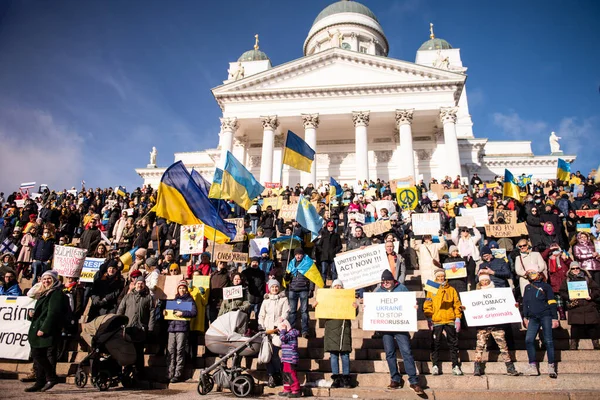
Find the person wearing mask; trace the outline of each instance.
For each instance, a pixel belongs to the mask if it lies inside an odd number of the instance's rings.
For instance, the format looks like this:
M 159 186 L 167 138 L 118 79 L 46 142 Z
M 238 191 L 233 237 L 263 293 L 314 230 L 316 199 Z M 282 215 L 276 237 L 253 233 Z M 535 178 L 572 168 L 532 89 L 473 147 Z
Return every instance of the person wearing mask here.
M 125 282 L 118 268 L 118 260 L 109 260 L 104 262 L 94 276 L 91 294 L 91 304 L 87 319 L 90 321 L 101 315 L 112 314 L 116 313 L 118 306 L 118 299 L 125 285 Z
M 248 293 L 248 300 L 250 304 L 250 311 L 254 313 L 254 318 L 257 319 L 260 312 L 261 305 L 265 296 L 266 280 L 264 272 L 259 269 L 260 257 L 252 257 L 250 265 L 250 268 L 246 268 L 242 273 L 244 279 L 247 283 Z
M 554 243 L 542 253 L 542 257 L 546 263 L 549 275 L 549 279 L 557 302 L 557 311 L 561 320 L 566 320 L 565 308 L 563 299 L 559 293 L 562 285 L 566 278 L 569 271 L 569 266 L 572 261 L 565 252 L 562 251 L 558 243 Z
M 403 257 L 395 252 L 394 247 L 394 242 L 386 241 L 385 246 L 386 255 L 388 260 L 389 268 L 393 275 L 395 280 L 402 284 L 404 284 L 406 273 L 406 266 Z
M 589 272 L 593 280 L 600 285 L 600 255 L 596 252 L 594 244 L 591 239 L 589 233 L 585 232 L 578 232 L 576 238 L 577 242 L 573 247 L 573 253 L 575 261 L 578 261 L 583 269 Z
M 525 341 L 529 363 L 524 375 L 535 376 L 540 374 L 538 368 L 536 358 L 535 339 L 540 329 L 543 328 L 543 340 L 546 347 L 548 366 L 548 374 L 550 378 L 557 379 L 557 372 L 555 362 L 553 335 L 553 330 L 559 326 L 556 304 L 553 291 L 551 286 L 542 280 L 542 274 L 536 269 L 526 271 L 528 283 L 524 288 L 523 297 L 523 323 L 527 330 Z
M 407 332 L 389 332 L 385 331 L 382 335 L 383 344 L 387 363 L 391 377 L 390 384 L 386 387 L 389 389 L 397 389 L 401 388 L 401 376 L 398 369 L 398 364 L 396 354 L 396 343 L 400 351 L 406 372 L 409 378 L 410 388 L 418 395 L 422 395 L 425 393 L 419 385 L 419 380 L 410 344 L 410 334 Z M 392 274 L 389 270 L 384 270 L 381 279 L 381 283 L 375 291 L 378 292 L 408 292 L 407 288 L 395 280 Z
M 22 291 L 18 283 L 16 276 L 16 272 L 12 270 L 6 270 L 4 273 L 2 280 L 3 280 L 2 284 L 0 287 L 0 296 L 22 296 Z
M 54 249 L 55 243 L 54 238 L 49 227 L 44 227 L 42 238 L 36 241 L 32 252 L 33 262 L 32 266 L 33 274 L 33 282 L 36 283 L 39 276 L 47 270 L 48 270 L 54 254 Z
M 496 288 L 505 288 L 510 287 L 508 280 L 511 276 L 510 264 L 503 258 L 495 258 L 491 250 L 488 246 L 484 246 L 481 252 L 481 256 L 483 260 L 479 267 L 478 275 L 484 274 L 490 277 Z
M 315 284 L 301 273 L 297 268 L 303 260 L 305 256 L 304 250 L 299 247 L 294 250 L 294 257 L 290 262 L 286 270 L 284 281 L 289 282 L 287 286 L 288 290 L 288 298 L 290 306 L 290 310 L 288 314 L 287 319 L 292 326 L 295 326 L 299 304 L 301 317 L 301 330 L 303 338 L 309 338 L 309 320 L 308 301 L 314 292 Z
M 591 339 L 594 350 L 600 350 L 600 329 L 599 331 L 600 317 L 596 303 L 600 296 L 600 287 L 591 277 L 588 271 L 581 269 L 580 264 L 574 260 L 570 265 L 567 277 L 562 283 L 560 289 L 560 295 L 567 306 L 568 312 L 568 322 L 571 327 L 570 349 L 574 351 L 578 349 L 580 339 Z M 569 295 L 569 289 L 568 284 L 571 282 L 586 282 L 588 293 L 587 297 L 583 298 L 571 299 Z
M 334 262 L 334 258 L 342 251 L 342 243 L 340 235 L 335 230 L 336 224 L 332 221 L 328 221 L 326 224 L 326 229 L 321 233 L 321 237 L 317 242 L 317 248 L 320 254 L 321 266 L 321 274 L 324 283 L 329 277 L 333 280 L 337 280 L 337 273 Z
M 220 261 L 217 265 L 217 269 L 210 275 L 210 287 L 208 301 L 209 320 L 211 323 L 217 318 L 221 304 L 223 300 L 223 288 L 230 285 L 230 280 L 226 261 Z
M 187 343 L 190 330 L 190 319 L 197 317 L 197 308 L 193 298 L 188 291 L 188 285 L 185 280 L 181 280 L 178 284 L 175 300 L 178 304 L 182 304 L 182 309 L 174 309 L 173 312 L 176 317 L 185 319 L 179 320 L 172 320 L 168 321 L 168 363 L 169 367 L 168 376 L 171 383 L 176 383 L 182 380 L 182 374 L 185 362 Z M 184 309 L 183 304 L 189 305 L 190 310 Z
M 522 296 L 525 291 L 525 287 L 530 284 L 527 275 L 527 271 L 537 271 L 540 276 L 540 279 L 547 277 L 547 266 L 539 252 L 533 251 L 527 239 L 520 239 L 517 244 L 518 252 L 519 252 L 515 260 L 515 271 L 519 279 L 519 283 Z

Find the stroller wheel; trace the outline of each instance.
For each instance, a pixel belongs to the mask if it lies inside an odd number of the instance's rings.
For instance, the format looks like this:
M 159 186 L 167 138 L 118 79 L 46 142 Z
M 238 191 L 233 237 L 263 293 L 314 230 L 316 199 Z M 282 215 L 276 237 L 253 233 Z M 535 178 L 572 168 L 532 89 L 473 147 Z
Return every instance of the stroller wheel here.
M 125 366 L 123 370 L 123 374 L 121 379 L 121 383 L 123 387 L 128 389 L 133 388 L 135 384 L 134 371 L 134 370 L 132 366 Z
M 79 367 L 75 375 L 75 383 L 78 388 L 84 388 L 86 385 L 88 380 L 88 376 L 86 371 L 80 368 Z
M 212 391 L 212 390 L 214 386 L 214 381 L 213 379 L 210 375 L 206 374 L 208 375 L 201 376 L 198 384 L 197 391 L 199 395 L 205 395 Z
M 236 397 L 246 397 L 250 396 L 253 392 L 254 386 L 254 381 L 252 377 L 248 375 L 244 374 L 236 377 L 231 383 L 230 388 L 233 393 Z
M 97 379 L 96 377 L 95 385 L 100 391 L 104 391 L 108 390 L 111 385 L 112 380 L 110 375 L 109 372 L 105 370 L 101 370 L 98 374 Z

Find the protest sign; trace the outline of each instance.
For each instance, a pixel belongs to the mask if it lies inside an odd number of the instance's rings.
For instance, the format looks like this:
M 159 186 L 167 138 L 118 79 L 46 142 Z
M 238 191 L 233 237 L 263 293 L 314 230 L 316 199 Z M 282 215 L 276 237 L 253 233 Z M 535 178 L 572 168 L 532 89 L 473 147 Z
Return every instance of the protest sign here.
M 223 299 L 226 300 L 231 300 L 241 298 L 243 297 L 243 289 L 241 285 L 237 285 L 239 286 L 232 286 L 223 288 Z
M 372 188 L 368 190 L 364 193 L 364 194 L 365 197 L 369 197 L 373 199 L 377 197 L 377 190 L 376 188 Z
M 348 219 L 354 219 L 358 222 L 362 224 L 366 223 L 365 222 L 365 215 L 360 213 L 351 213 L 348 215 Z
M 417 207 L 419 199 L 418 198 L 418 194 L 416 189 L 413 185 L 413 187 L 401 187 L 396 190 L 396 199 L 399 206 L 403 209 L 409 209 L 413 210 Z
M 507 253 L 506 250 L 507 249 L 491 249 L 493 257 L 495 258 L 499 258 L 501 259 L 506 258 Z
M 354 250 L 338 254 L 334 261 L 339 278 L 344 284 L 345 288 L 350 289 L 362 288 L 368 286 L 378 283 L 381 279 L 381 275 L 384 270 L 389 269 L 389 265 L 386 254 L 384 244 L 379 244 L 360 249 Z
M 215 252 L 215 257 L 217 262 L 222 261 L 228 262 L 243 263 L 248 263 L 248 255 L 247 253 L 235 252 Z
M 468 326 L 489 326 L 510 323 L 521 323 L 521 315 L 519 310 L 515 305 L 516 302 L 511 288 L 495 288 L 491 289 L 479 290 L 459 293 L 462 304 L 465 308 L 464 312 L 466 320 Z
M 244 219 L 242 218 L 234 218 L 230 219 L 226 219 L 225 221 L 232 223 L 236 225 L 236 235 L 232 242 L 239 242 L 244 240 L 245 234 Z
M 353 320 L 356 316 L 356 308 L 352 307 L 355 300 L 355 290 L 351 289 L 323 289 L 318 290 L 316 293 L 316 297 L 318 304 L 315 310 L 317 319 L 332 319 Z
M 265 210 L 269 206 L 271 206 L 273 210 L 280 210 L 282 206 L 283 200 L 283 198 L 279 196 L 275 197 L 271 197 L 263 198 L 263 202 L 262 209 Z
M 158 275 L 158 281 L 154 290 L 154 294 L 155 298 L 163 300 L 168 299 L 174 299 L 177 293 L 177 287 L 180 281 L 184 279 L 184 275 Z
M 431 200 L 434 201 L 438 201 L 439 199 L 438 194 L 432 191 L 428 191 L 427 193 L 427 197 Z
M 576 226 L 576 231 L 579 232 L 591 232 L 591 224 L 582 224 L 578 223 Z
M 53 263 L 52 269 L 56 271 L 60 275 L 67 277 L 79 277 L 86 257 L 87 250 L 74 247 L 62 246 L 55 246 L 54 250 Z
M 0 359 L 5 359 L 28 360 L 30 355 L 30 345 L 28 339 L 28 333 L 30 325 L 28 318 L 28 311 L 34 309 L 35 304 L 35 300 L 26 296 L 12 297 L 4 296 L 0 296 L 0 336 Z
M 409 177 L 405 177 L 396 179 L 391 179 L 389 183 L 390 183 L 390 190 L 393 192 L 397 192 L 395 191 L 399 188 L 407 187 L 416 185 L 415 184 L 414 179 L 412 176 L 407 176 Z
M 438 199 L 441 199 L 443 197 L 444 193 L 444 189 L 443 185 L 439 184 L 431 184 L 430 187 L 430 191 L 435 193 L 437 195 Z
M 199 288 L 201 287 L 207 289 L 210 287 L 210 276 L 200 276 L 196 275 L 192 277 L 192 287 Z
M 599 210 L 597 209 L 593 209 L 595 210 L 577 210 L 575 211 L 577 216 L 585 218 L 592 218 L 599 213 Z
M 183 301 L 180 299 L 175 300 L 170 300 L 166 301 L 165 305 L 165 309 L 163 314 L 166 320 L 175 320 L 190 321 L 190 318 L 179 317 L 175 315 L 175 311 L 192 311 L 192 301 Z
M 204 251 L 204 224 L 199 224 L 197 225 L 181 225 L 180 230 L 180 254 L 198 254 Z
M 600 255 L 600 240 L 596 240 L 594 243 L 596 253 L 599 253 Z
M 449 192 L 445 192 L 444 195 L 448 195 L 449 196 L 448 203 L 451 205 L 457 203 L 462 203 L 464 198 L 466 197 L 466 194 L 457 193 Z
M 427 292 L 431 293 L 433 295 L 437 294 L 438 291 L 441 284 L 431 280 L 427 280 L 424 286 L 424 291 Z
M 528 235 L 527 227 L 525 223 L 520 223 L 516 224 L 497 224 L 485 225 L 486 236 L 491 237 L 497 238 L 510 237 L 518 237 L 522 235 Z
M 416 292 L 376 292 L 374 293 L 364 293 L 363 306 L 363 330 L 371 331 L 414 332 L 418 330 L 417 323 Z
M 283 219 L 285 221 L 289 221 L 295 219 L 297 213 L 298 203 L 296 202 L 297 203 L 287 204 L 283 204 L 279 213 L 279 217 Z
M 503 210 L 495 209 L 493 215 L 493 219 L 496 223 L 499 219 L 503 219 L 505 224 L 516 224 L 517 222 L 517 215 L 516 211 L 512 210 Z
M 105 260 L 104 258 L 86 258 L 84 261 L 83 267 L 81 272 L 79 281 L 83 283 L 92 283 L 95 275 L 98 270 Z
M 13 201 L 15 202 L 15 203 L 18 208 L 23 208 L 25 204 L 25 199 L 17 199 Z
M 279 182 L 265 182 L 265 188 L 270 189 L 280 188 L 281 187 L 281 183 Z
M 384 220 L 386 221 L 381 220 L 373 223 L 367 224 L 362 226 L 364 234 L 369 237 L 380 235 L 391 230 L 391 224 L 389 220 Z
M 467 274 L 466 266 L 464 261 L 458 261 L 460 262 L 443 263 L 443 267 L 446 273 L 446 279 L 466 278 Z
M 567 282 L 569 299 L 573 300 L 574 299 L 586 299 L 590 297 L 588 289 L 587 281 L 573 281 L 571 282 Z
M 128 216 L 133 216 L 134 212 L 134 208 L 130 208 L 122 210 L 122 214 L 126 212 Z
M 438 235 L 440 230 L 440 217 L 439 213 L 416 213 L 411 216 L 413 228 L 413 233 L 416 235 L 423 235 L 427 234 L 434 235 Z
M 581 196 L 584 194 L 585 186 L 583 185 L 574 185 L 573 188 L 573 196 L 576 197 Z
M 488 210 L 486 205 L 481 207 L 471 208 L 461 208 L 460 211 L 461 216 L 472 216 L 475 221 L 475 225 L 478 227 L 483 227 L 487 224 L 489 224 L 488 215 Z
M 215 255 L 219 252 L 232 252 L 233 250 L 233 246 L 228 244 L 216 244 L 212 242 L 209 239 L 208 244 L 206 250 L 210 252 L 211 254 L 211 261 L 216 262 L 216 260 Z
M 467 227 L 471 228 L 474 226 L 475 222 L 473 216 L 468 215 L 470 216 L 458 216 L 455 218 L 456 224 L 456 226 L 461 227 Z
M 255 238 L 250 240 L 249 252 L 249 256 L 250 258 L 255 257 L 260 257 L 261 255 L 261 248 L 265 248 L 269 249 L 269 238 Z

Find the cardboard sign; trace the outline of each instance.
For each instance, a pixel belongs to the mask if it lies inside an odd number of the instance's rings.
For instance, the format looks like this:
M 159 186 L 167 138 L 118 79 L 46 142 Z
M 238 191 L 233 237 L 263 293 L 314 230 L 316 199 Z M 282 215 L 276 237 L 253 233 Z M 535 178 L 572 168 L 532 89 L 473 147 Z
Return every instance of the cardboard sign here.
M 426 193 L 428 198 L 433 201 L 438 201 L 439 199 L 439 198 L 436 192 L 429 191 Z
M 216 258 L 215 257 L 218 252 L 233 252 L 233 247 L 232 245 L 224 244 L 215 244 L 209 240 L 208 243 L 206 250 L 210 252 L 211 254 L 211 260 L 212 262 L 216 262 Z
M 389 264 L 385 250 L 385 244 L 379 244 L 360 249 L 354 250 L 338 254 L 334 259 L 335 266 L 338 274 L 338 278 L 344 282 L 344 287 L 348 289 L 353 289 L 366 287 L 380 282 L 383 270 L 389 269 Z
M 163 300 L 168 299 L 174 299 L 177 293 L 177 287 L 180 281 L 184 279 L 184 275 L 159 275 L 157 284 L 154 291 L 155 298 Z
M 410 176 L 402 178 L 390 180 L 390 190 L 395 193 L 397 189 L 400 188 L 406 187 L 413 186 L 415 185 L 414 178 Z
M 449 192 L 445 192 L 444 195 L 449 195 L 448 203 L 451 205 L 457 203 L 463 203 L 463 200 L 465 196 L 466 198 L 466 194 L 457 193 Z
M 26 296 L 12 297 L 4 296 L 0 296 L 0 336 L 0 359 L 5 359 L 28 360 L 30 355 L 30 345 L 28 339 L 28 333 L 30 326 L 30 322 L 28 319 L 28 310 L 34 310 L 35 300 Z
M 461 216 L 472 216 L 475 221 L 475 225 L 478 227 L 483 227 L 487 224 L 489 224 L 488 215 L 488 210 L 486 205 L 482 207 L 472 208 L 461 208 L 460 211 Z
M 518 237 L 524 235 L 529 235 L 525 223 L 519 223 L 517 224 L 499 224 L 485 225 L 486 236 L 491 237 L 499 238 L 508 237 Z
M 193 307 L 192 306 L 193 303 L 188 301 L 183 301 L 180 299 L 175 300 L 170 300 L 166 301 L 164 313 L 165 320 L 179 320 L 190 321 L 191 318 L 178 317 L 175 315 L 175 311 L 192 311 Z
M 298 205 L 297 200 L 295 203 L 289 204 L 283 204 L 279 213 L 279 218 L 281 218 L 285 221 L 289 221 L 295 219 L 296 219 Z
M 204 224 L 199 224 L 197 225 L 181 225 L 180 230 L 180 254 L 184 255 L 187 254 L 201 254 L 204 250 Z
M 417 325 L 416 292 L 375 292 L 373 293 L 364 293 L 363 306 L 363 330 L 385 331 L 388 332 L 416 332 L 418 329 Z
M 358 222 L 362 224 L 366 223 L 365 222 L 365 215 L 360 213 L 350 213 L 348 216 L 348 220 L 349 220 L 353 218 Z
M 464 312 L 466 320 L 468 326 L 489 326 L 510 323 L 521 323 L 521 315 L 519 310 L 515 305 L 516 302 L 511 288 L 493 288 L 459 293 L 462 304 L 465 308 Z
M 577 216 L 585 218 L 592 218 L 599 213 L 599 210 L 595 209 L 593 210 L 577 210 L 575 211 Z
M 474 226 L 475 222 L 474 217 L 470 215 L 468 216 L 459 216 L 455 217 L 456 226 L 459 227 L 467 227 L 471 228 Z
M 431 293 L 433 295 L 437 294 L 438 291 L 441 284 L 431 280 L 427 280 L 424 286 L 424 291 L 427 292 Z
M 279 196 L 277 197 L 271 197 L 263 198 L 262 210 L 266 210 L 267 206 L 271 206 L 273 210 L 279 210 L 282 208 L 283 202 L 283 198 Z
M 197 275 L 192 277 L 192 287 L 199 288 L 201 287 L 205 289 L 209 289 L 210 287 L 210 276 L 204 276 L 200 275 L 200 276 Z
M 423 235 L 427 234 L 434 235 L 438 235 L 441 228 L 440 223 L 440 217 L 439 213 L 416 213 L 411 216 L 413 228 L 413 233 L 416 235 Z
M 443 185 L 439 184 L 431 184 L 430 187 L 430 191 L 435 193 L 437 195 L 438 199 L 441 199 L 443 196 L 445 191 Z
M 52 269 L 56 271 L 60 275 L 67 277 L 79 277 L 81 273 L 86 257 L 87 250 L 74 247 L 62 246 L 55 245 L 54 249 L 53 264 Z
M 316 296 L 318 304 L 315 310 L 317 319 L 330 319 L 353 320 L 356 316 L 356 310 L 353 306 L 355 299 L 355 290 L 351 289 L 320 289 L 316 292 Z
M 223 288 L 223 299 L 225 300 L 229 300 L 238 299 L 243 297 L 243 289 L 241 285 L 237 285 L 239 286 L 232 286 Z
M 217 261 L 217 262 L 222 261 L 228 262 L 243 263 L 247 263 L 249 262 L 248 255 L 247 253 L 233 252 L 216 252 L 215 257 Z
M 79 281 L 85 283 L 92 283 L 95 275 L 98 270 L 105 260 L 104 258 L 86 258 L 84 262 Z
M 444 263 L 443 267 L 446 273 L 446 278 L 449 279 L 463 278 L 467 277 L 467 273 L 466 266 L 464 261 L 458 261 L 460 262 Z
M 380 235 L 387 232 L 391 230 L 391 224 L 389 220 L 384 221 L 378 221 L 373 223 L 367 224 L 362 226 L 364 234 L 369 237 Z
M 493 216 L 493 220 L 496 222 L 500 218 L 504 219 L 505 224 L 516 224 L 517 222 L 517 212 L 513 210 L 501 210 L 495 209 L 494 212 Z
M 25 204 L 25 199 L 17 199 L 14 201 L 18 209 L 19 208 L 23 208 Z
M 269 238 L 255 238 L 250 240 L 249 252 L 249 256 L 250 258 L 255 257 L 260 257 L 262 248 L 266 248 L 269 249 Z
M 586 299 L 591 296 L 589 296 L 588 286 L 586 281 L 575 281 L 571 282 L 567 282 L 569 299 L 573 300 L 574 299 Z
M 230 219 L 225 219 L 225 221 L 232 223 L 236 225 L 236 235 L 232 242 L 239 242 L 244 241 L 245 235 L 244 219 L 242 218 L 234 218 Z

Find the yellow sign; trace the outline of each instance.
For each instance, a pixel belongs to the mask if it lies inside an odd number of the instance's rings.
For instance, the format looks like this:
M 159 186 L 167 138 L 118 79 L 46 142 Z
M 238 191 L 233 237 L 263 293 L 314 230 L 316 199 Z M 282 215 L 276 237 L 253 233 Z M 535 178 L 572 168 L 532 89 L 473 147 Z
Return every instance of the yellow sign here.
M 192 286 L 198 288 L 202 287 L 206 289 L 209 289 L 210 285 L 210 276 L 193 276 L 192 282 Z
M 355 289 L 317 289 L 317 295 L 316 318 L 321 319 L 337 319 L 352 320 L 356 318 L 356 309 L 352 306 L 355 301 Z
M 188 318 L 178 317 L 174 315 L 174 310 L 165 310 L 163 311 L 164 319 L 167 320 L 171 320 L 190 321 L 191 319 L 192 318 Z
M 409 209 L 413 210 L 417 207 L 418 203 L 418 195 L 417 191 L 415 187 L 405 187 L 401 188 L 397 188 L 396 195 L 397 203 L 404 209 Z

